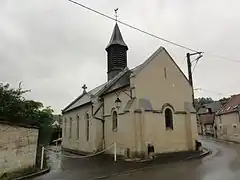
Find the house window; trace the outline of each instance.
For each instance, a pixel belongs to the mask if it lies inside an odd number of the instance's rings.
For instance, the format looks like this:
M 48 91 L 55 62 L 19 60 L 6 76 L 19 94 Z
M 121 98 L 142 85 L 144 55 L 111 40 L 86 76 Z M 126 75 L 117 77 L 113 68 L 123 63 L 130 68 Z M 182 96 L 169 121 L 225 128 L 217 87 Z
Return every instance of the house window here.
M 212 109 L 210 108 L 208 108 L 208 112 L 211 113 L 212 113 Z
M 69 138 L 72 138 L 72 118 L 70 116 L 69 125 Z
M 170 108 L 166 108 L 165 111 L 165 125 L 167 130 L 171 129 L 172 131 L 173 127 L 173 114 L 171 109 Z
M 112 129 L 113 131 L 117 131 L 117 112 L 115 111 L 113 111 L 112 118 Z
M 164 68 L 164 74 L 165 80 L 167 77 L 167 70 L 168 69 Z
M 77 139 L 81 138 L 80 137 L 79 124 L 80 124 L 79 120 L 80 122 L 80 118 L 78 114 L 77 116 L 76 120 L 77 118 L 77 122 L 76 135 Z
M 90 132 L 90 128 L 89 115 L 90 114 L 86 113 L 86 140 L 89 141 Z

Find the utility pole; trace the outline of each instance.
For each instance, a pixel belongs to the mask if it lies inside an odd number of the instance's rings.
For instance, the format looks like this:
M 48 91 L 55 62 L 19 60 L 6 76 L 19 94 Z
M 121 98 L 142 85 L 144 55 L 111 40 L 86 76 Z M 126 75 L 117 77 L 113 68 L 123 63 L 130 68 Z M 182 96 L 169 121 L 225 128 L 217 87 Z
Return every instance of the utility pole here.
M 193 54 L 188 53 L 186 54 L 187 58 L 188 74 L 189 82 L 192 88 L 192 98 L 193 102 L 191 103 L 193 103 L 193 107 L 195 107 L 194 100 L 194 91 L 193 84 L 192 71 L 192 67 L 191 56 L 198 55 L 200 55 L 193 61 L 197 61 L 195 62 L 197 63 L 199 59 L 203 56 L 202 53 L 203 52 L 197 52 L 195 53 L 191 53 Z

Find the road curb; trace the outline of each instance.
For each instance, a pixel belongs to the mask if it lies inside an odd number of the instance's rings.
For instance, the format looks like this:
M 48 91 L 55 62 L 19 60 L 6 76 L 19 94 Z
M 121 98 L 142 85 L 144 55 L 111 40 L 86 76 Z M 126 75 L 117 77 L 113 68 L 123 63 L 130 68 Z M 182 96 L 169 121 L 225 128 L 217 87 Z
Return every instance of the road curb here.
M 145 169 L 149 168 L 151 167 L 145 167 L 141 168 L 135 169 L 125 171 L 120 173 L 116 173 L 108 175 L 106 175 L 92 178 L 95 180 L 98 179 L 104 179 L 115 176 L 118 176 L 131 173 Z
M 141 167 L 143 168 L 133 169 L 129 170 L 118 173 L 111 174 L 97 177 L 92 178 L 95 180 L 100 179 L 106 179 L 114 176 L 118 176 L 128 174 L 139 171 L 148 169 L 153 168 L 155 168 L 160 165 L 165 165 L 163 164 L 156 164 L 152 166 Z M 173 163 L 174 163 L 178 162 L 191 160 L 195 159 L 199 159 L 204 157 L 212 153 L 212 151 L 210 149 L 203 147 L 203 152 L 198 155 L 193 156 L 186 158 L 185 159 L 174 162 L 170 162 Z M 171 164 L 169 163 L 164 163 L 167 164 Z
M 202 136 L 202 140 L 206 140 L 210 141 L 208 140 L 212 141 L 224 143 L 233 144 L 240 144 L 240 142 L 235 141 L 231 140 L 218 139 L 216 138 Z
M 45 168 L 47 169 L 44 169 L 40 171 L 33 173 L 32 173 L 28 175 L 23 176 L 13 179 L 16 180 L 22 180 L 31 178 L 42 175 L 49 172 L 50 170 L 50 168 Z
M 226 143 L 239 144 L 240 144 L 239 142 L 230 140 L 216 139 L 212 139 L 213 141 Z
M 186 160 L 199 159 L 204 157 L 210 154 L 211 154 L 212 151 L 210 149 L 203 147 L 203 152 L 198 155 L 192 156 L 185 159 Z

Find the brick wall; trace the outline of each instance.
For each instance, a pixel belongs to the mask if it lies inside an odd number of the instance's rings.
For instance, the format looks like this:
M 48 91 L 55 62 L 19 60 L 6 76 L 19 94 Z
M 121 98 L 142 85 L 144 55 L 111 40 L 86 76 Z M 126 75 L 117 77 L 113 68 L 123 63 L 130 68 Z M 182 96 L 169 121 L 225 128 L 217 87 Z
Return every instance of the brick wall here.
M 16 126 L 9 125 L 4 123 L 4 124 L 0 123 L 0 177 L 3 173 L 7 172 L 8 173 L 33 166 L 35 165 L 37 147 L 38 135 L 38 129 L 34 128 L 31 128 Z

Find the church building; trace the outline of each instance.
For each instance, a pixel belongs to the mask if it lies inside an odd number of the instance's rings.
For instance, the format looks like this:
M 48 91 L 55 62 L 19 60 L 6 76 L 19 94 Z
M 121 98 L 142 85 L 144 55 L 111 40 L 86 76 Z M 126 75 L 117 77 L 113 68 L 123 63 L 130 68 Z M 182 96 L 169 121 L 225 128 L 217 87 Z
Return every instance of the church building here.
M 62 145 L 63 149 L 70 150 L 81 153 L 94 153 L 102 150 L 116 143 L 117 151 L 117 155 L 125 156 L 129 158 L 138 157 L 146 157 L 150 149 L 157 153 L 164 153 L 186 151 L 192 151 L 196 149 L 195 142 L 197 135 L 196 112 L 192 105 L 192 88 L 187 78 L 172 58 L 164 47 L 159 47 L 145 62 L 130 70 L 127 65 L 127 55 L 128 47 L 124 41 L 117 23 L 116 23 L 109 43 L 106 48 L 107 54 L 107 82 L 89 91 L 86 90 L 86 85 L 84 85 L 82 94 L 62 110 L 63 118 L 62 131 L 63 135 L 62 140 Z M 105 153 L 114 154 L 114 148 L 109 148 Z

